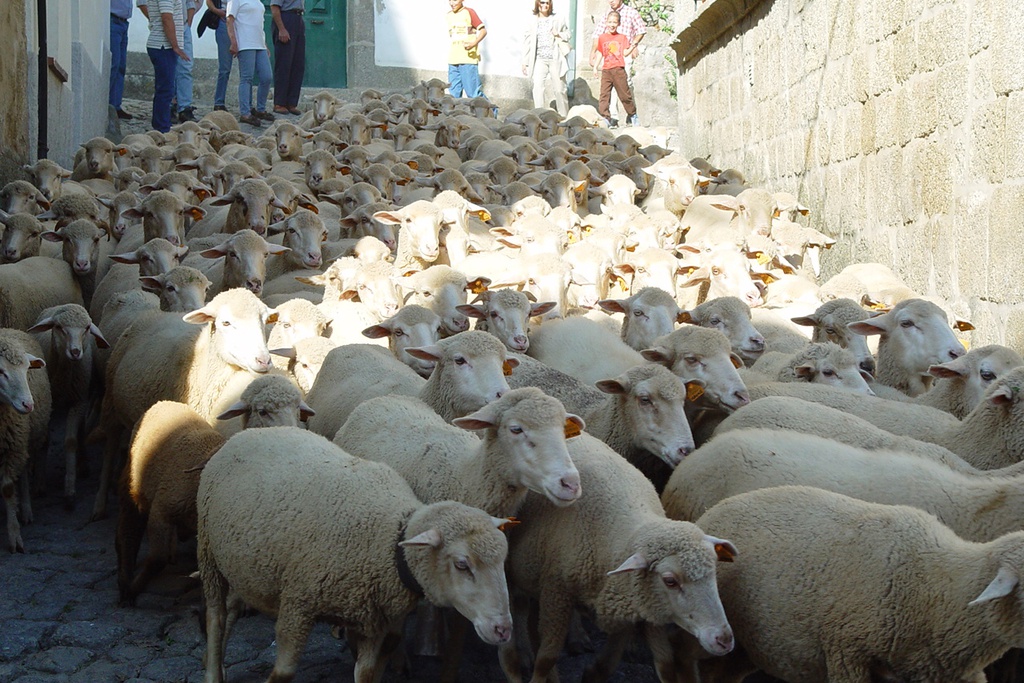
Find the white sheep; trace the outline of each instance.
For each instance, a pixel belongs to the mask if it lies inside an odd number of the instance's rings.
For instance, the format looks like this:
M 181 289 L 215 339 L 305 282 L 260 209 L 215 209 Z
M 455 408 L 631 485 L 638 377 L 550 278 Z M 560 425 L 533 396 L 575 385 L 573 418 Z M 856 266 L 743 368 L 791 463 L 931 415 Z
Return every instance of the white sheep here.
M 0 489 L 6 508 L 8 547 L 11 552 L 25 552 L 18 519 L 18 497 L 14 484 L 20 480 L 22 510 L 26 523 L 33 521 L 27 476 L 23 476 L 33 450 L 41 445 L 32 436 L 34 421 L 41 419 L 45 428 L 50 416 L 50 397 L 49 384 L 44 372 L 28 372 L 45 366 L 41 348 L 30 335 L 18 330 L 0 328 L 0 425 Z M 38 416 L 31 415 L 38 410 Z
M 760 669 L 774 677 L 792 681 L 868 681 L 875 675 L 896 680 L 983 681 L 983 668 L 1024 639 L 1024 628 L 1018 605 L 1018 578 L 1024 570 L 1024 533 L 1017 532 L 983 544 L 963 540 L 929 514 L 911 507 L 868 503 L 818 489 L 787 486 L 741 494 L 718 504 L 696 522 L 710 534 L 728 535 L 743 552 L 732 565 L 720 567 L 718 576 L 722 601 L 743 651 L 701 666 L 705 680 L 718 680 L 713 669 L 731 670 L 731 681 Z
M 690 310 L 680 313 L 677 321 L 717 329 L 727 336 L 733 349 L 748 366 L 752 365 L 766 349 L 764 336 L 752 325 L 750 307 L 736 296 L 724 296 L 710 299 Z
M 324 334 L 331 322 L 315 304 L 303 298 L 292 298 L 275 307 L 278 314 L 276 321 L 269 332 L 267 344 L 272 354 L 279 357 L 273 359 L 274 366 L 284 370 L 289 363 L 279 360 L 281 354 L 274 354 L 274 350 L 293 347 L 301 340 L 311 337 L 318 337 Z
M 70 508 L 74 501 L 79 453 L 79 444 L 84 440 L 88 415 L 98 393 L 93 381 L 97 371 L 95 360 L 96 350 L 109 348 L 109 343 L 83 307 L 76 304 L 65 304 L 44 310 L 29 332 L 34 334 L 45 354 L 47 370 L 55 407 L 66 408 L 63 449 L 65 458 L 65 472 L 64 491 L 65 505 Z
M 396 211 L 380 211 L 372 215 L 373 219 L 384 224 L 398 226 L 398 243 L 395 261 L 395 267 L 401 275 L 426 269 L 440 256 L 440 244 L 439 233 L 444 223 L 444 215 L 442 210 L 428 201 L 418 200 Z
M 429 377 L 435 367 L 435 362 L 414 356 L 408 352 L 409 348 L 427 347 L 441 340 L 442 324 L 441 318 L 431 310 L 418 305 L 408 305 L 402 307 L 395 315 L 361 331 L 364 336 L 373 339 L 387 338 L 389 349 L 396 358 L 410 367 L 419 375 L 425 379 Z
M 508 546 L 497 525 L 505 522 L 453 501 L 424 506 L 396 472 L 385 465 L 352 457 L 321 437 L 301 430 L 281 427 L 256 432 L 245 430 L 228 441 L 202 470 L 198 498 L 198 555 L 207 613 L 206 681 L 221 683 L 227 633 L 240 601 L 277 616 L 278 655 L 271 678 L 289 681 L 295 673 L 301 651 L 317 618 L 342 619 L 349 640 L 358 647 L 355 677 L 362 682 L 379 680 L 385 662 L 384 643 L 401 637 L 403 620 L 422 596 L 438 606 L 451 606 L 472 621 L 477 632 L 487 643 L 508 642 L 512 628 L 504 569 Z M 271 491 L 287 492 L 280 495 L 239 495 L 239 491 Z M 253 563 L 252 541 L 260 548 L 260 562 Z
M 187 247 L 176 246 L 160 237 L 147 242 L 133 251 L 109 255 L 114 262 L 110 267 L 105 276 L 99 281 L 93 294 L 89 309 L 91 318 L 99 321 L 104 307 L 109 299 L 117 293 L 137 288 L 140 276 L 153 276 L 168 272 L 172 268 L 178 265 L 188 251 Z
M 619 313 L 623 315 L 620 331 L 621 340 L 634 350 L 640 351 L 653 345 L 655 339 L 673 332 L 676 322 L 682 322 L 681 317 L 685 312 L 679 308 L 673 296 L 667 291 L 654 287 L 643 287 L 625 299 L 609 299 L 597 302 L 600 308 L 610 313 Z
M 764 375 L 772 381 L 787 382 L 806 382 L 823 384 L 857 393 L 875 395 L 867 381 L 873 379 L 869 373 L 860 369 L 857 360 L 851 352 L 831 342 L 812 342 L 795 354 L 784 354 L 777 352 L 769 352 L 765 354 L 754 363 L 751 369 Z
M 44 231 L 42 223 L 32 215 L 25 213 L 16 213 L 10 214 L 0 211 L 0 222 L 4 227 L 2 238 L 0 238 L 0 263 L 13 263 L 29 257 L 39 255 L 42 240 L 41 236 Z
M 383 348 L 369 345 L 349 345 L 336 348 L 328 354 L 313 386 L 307 394 L 307 402 L 318 413 L 309 423 L 310 430 L 333 437 L 356 405 L 367 399 L 388 394 L 414 395 L 422 399 L 447 421 L 463 416 L 482 407 L 510 389 L 504 375 L 513 371 L 519 361 L 507 358 L 504 346 L 495 338 L 485 333 L 470 331 L 440 341 L 432 346 L 407 350 L 412 356 L 437 363 L 434 371 L 426 381 Z
M 74 277 L 70 266 L 65 261 L 37 255 L 14 263 L 0 265 L 0 326 L 25 330 L 33 324 L 44 309 L 66 303 L 83 304 L 81 287 Z
M 963 419 L 981 402 L 985 392 L 994 380 L 1015 368 L 1024 365 L 1024 361 L 1017 352 L 1007 347 L 998 345 L 975 347 L 959 358 L 929 367 L 929 373 L 936 378 L 931 389 L 915 398 L 912 402 L 933 407 Z
M 591 385 L 599 380 L 621 374 L 630 368 L 645 363 L 644 356 L 628 346 L 616 335 L 598 322 L 580 317 L 570 317 L 565 319 L 547 321 L 533 332 L 530 341 L 528 355 L 560 371 L 575 377 L 585 384 Z
M 597 679 L 603 679 L 615 669 L 625 641 L 635 624 L 642 622 L 655 625 L 674 623 L 696 636 L 708 651 L 720 655 L 733 649 L 733 636 L 719 601 L 715 579 L 717 557 L 730 558 L 737 550 L 729 541 L 705 535 L 696 525 L 666 519 L 651 482 L 606 445 L 584 433 L 567 444 L 578 470 L 584 495 L 574 505 L 559 509 L 540 497 L 529 497 L 519 515 L 524 523 L 511 534 L 508 573 L 515 593 L 534 600 L 539 609 L 538 644 L 531 681 L 548 680 L 562 649 L 574 606 L 584 608 L 595 616 L 597 625 L 609 633 L 611 655 L 597 662 Z M 514 646 L 504 645 L 498 649 L 502 666 L 508 680 L 519 680 L 519 666 Z
M 196 251 L 197 244 L 191 239 L 188 246 L 194 253 L 185 259 L 184 264 L 202 270 L 212 283 L 211 292 L 212 296 L 237 287 L 244 287 L 258 296 L 262 295 L 263 285 L 266 280 L 267 261 L 270 256 L 284 254 L 290 251 L 289 247 L 269 242 L 260 235 L 249 229 L 243 229 L 216 239 L 216 243 L 207 248 Z
M 447 337 L 469 329 L 469 323 L 465 313 L 459 310 L 459 306 L 466 305 L 468 292 L 479 293 L 486 290 L 492 280 L 481 276 L 470 281 L 463 273 L 447 265 L 435 264 L 421 271 L 417 271 L 399 280 L 400 287 L 408 292 L 405 298 L 405 304 L 417 304 L 428 308 L 441 317 L 444 326 L 443 333 Z
M 514 516 L 530 490 L 545 497 L 558 507 L 573 504 L 580 496 L 579 475 L 566 450 L 566 435 L 584 429 L 582 418 L 567 413 L 559 402 L 534 387 L 510 391 L 475 412 L 447 423 L 418 398 L 403 396 L 378 397 L 360 404 L 337 432 L 334 443 L 351 454 L 390 465 L 407 481 L 420 500 L 427 503 L 451 499 L 477 507 L 496 517 Z M 400 424 L 404 436 L 396 441 L 382 437 Z M 484 430 L 481 439 L 463 430 Z
M 106 384 L 100 418 L 100 428 L 106 438 L 102 472 L 93 517 L 97 519 L 105 514 L 107 492 L 115 462 L 119 461 L 121 436 L 135 424 L 149 406 L 160 400 L 179 400 L 212 423 L 215 418 L 214 409 L 222 391 L 236 374 L 266 373 L 271 365 L 263 327 L 274 320 L 275 312 L 269 309 L 248 290 L 234 289 L 220 294 L 203 307 L 185 314 L 165 313 L 142 317 L 122 334 L 115 344 L 107 367 Z
M 479 294 L 472 304 L 466 304 L 457 307 L 460 312 L 477 320 L 474 329 L 490 333 L 500 340 L 508 350 L 519 353 L 525 353 L 529 348 L 528 325 L 531 317 L 544 315 L 556 307 L 555 302 L 533 303 L 526 293 L 507 288 L 503 289 L 485 291 Z
M 915 397 L 930 389 L 932 377 L 928 372 L 930 366 L 958 358 L 966 352 L 961 342 L 957 340 L 947 322 L 946 314 L 935 304 L 919 299 L 906 299 L 896 304 L 889 312 L 873 318 L 848 324 L 848 328 L 854 333 L 868 335 L 879 334 L 877 381 Z
M 840 298 L 824 302 L 810 315 L 792 318 L 792 322 L 799 325 L 813 327 L 811 342 L 830 341 L 850 350 L 858 359 L 860 368 L 869 373 L 875 373 L 875 360 L 868 346 L 866 337 L 850 330 L 847 324 L 868 319 L 875 314 L 864 309 L 853 299 Z

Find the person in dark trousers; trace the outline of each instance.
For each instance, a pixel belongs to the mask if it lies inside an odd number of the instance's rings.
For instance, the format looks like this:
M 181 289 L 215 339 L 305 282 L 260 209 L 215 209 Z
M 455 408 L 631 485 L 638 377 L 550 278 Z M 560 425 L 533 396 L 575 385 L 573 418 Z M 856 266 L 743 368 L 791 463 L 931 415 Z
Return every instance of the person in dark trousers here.
M 146 44 L 149 57 L 154 69 L 154 87 L 153 110 L 151 124 L 155 130 L 165 133 L 170 130 L 171 120 L 171 101 L 174 93 L 175 71 L 178 59 L 190 60 L 182 48 L 185 25 L 185 14 L 182 0 L 140 0 L 137 4 L 149 20 L 150 33 Z
M 305 43 L 304 0 L 271 0 L 271 8 L 273 23 L 272 38 L 274 49 L 274 112 L 280 114 L 301 114 L 297 106 L 299 101 L 305 66 Z
M 596 37 L 590 58 L 590 66 L 601 69 L 601 81 L 599 107 L 599 113 L 611 128 L 613 124 L 610 118 L 609 108 L 612 88 L 614 88 L 628 116 L 627 125 L 637 125 L 636 109 L 627 80 L 625 69 L 625 53 L 631 49 L 630 42 L 625 35 L 618 33 L 619 15 L 615 10 L 607 15 L 605 20 L 606 32 Z
M 110 5 L 111 60 L 108 102 L 115 109 L 117 117 L 121 119 L 132 119 L 131 115 L 122 109 L 122 104 L 126 67 L 128 40 L 128 25 L 133 9 L 132 0 L 111 0 Z

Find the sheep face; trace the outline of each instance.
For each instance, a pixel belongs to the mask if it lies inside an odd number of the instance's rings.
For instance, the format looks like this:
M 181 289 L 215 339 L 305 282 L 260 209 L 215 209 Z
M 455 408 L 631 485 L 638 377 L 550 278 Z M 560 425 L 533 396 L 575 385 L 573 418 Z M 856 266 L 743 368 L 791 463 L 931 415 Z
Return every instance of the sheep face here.
M 86 309 L 72 303 L 45 310 L 41 318 L 27 332 L 34 333 L 50 331 L 51 335 L 50 341 L 52 353 L 62 355 L 70 361 L 81 361 L 87 354 L 93 340 L 97 347 L 103 349 L 109 348 L 109 344 L 97 326 L 93 324 Z
M 436 362 L 437 366 L 431 376 L 430 381 L 452 393 L 451 404 L 456 415 L 466 415 L 479 409 L 510 391 L 504 373 L 511 372 L 519 363 L 514 359 L 506 359 L 505 348 L 498 340 L 484 332 L 469 331 L 441 341 L 434 345 L 407 349 L 409 354 L 420 359 Z
M 800 325 L 813 327 L 812 342 L 830 341 L 851 351 L 857 359 L 859 368 L 869 373 L 873 373 L 875 369 L 875 360 L 868 346 L 865 336 L 855 333 L 848 328 L 848 324 L 866 319 L 872 315 L 851 299 L 842 298 L 827 302 L 819 307 L 815 312 L 808 316 L 792 318 L 793 322 Z
M 643 288 L 626 299 L 619 300 L 611 299 L 599 301 L 598 305 L 604 310 L 610 313 L 620 313 L 624 316 L 621 331 L 621 338 L 629 346 L 637 351 L 653 346 L 655 339 L 670 334 L 680 313 L 680 309 L 671 294 L 657 288 Z
M 165 273 L 140 277 L 140 283 L 143 289 L 157 295 L 160 301 L 160 309 L 169 312 L 182 312 L 191 311 L 202 307 L 205 301 L 207 291 L 211 283 L 199 270 L 186 266 L 175 266 Z
M 93 272 L 97 265 L 99 254 L 99 240 L 107 234 L 88 219 L 79 219 L 56 231 L 49 231 L 42 233 L 42 237 L 48 241 L 62 243 L 62 257 L 72 268 L 75 275 L 85 275 Z
M 432 345 L 441 338 L 442 325 L 439 317 L 431 311 L 418 305 L 406 305 L 398 313 L 376 325 L 363 329 L 362 334 L 370 338 L 380 338 L 385 336 L 389 337 L 389 347 L 395 357 L 410 367 L 422 377 L 428 378 L 435 368 L 435 362 L 412 356 L 408 352 L 409 347 L 420 347 Z
M 641 354 L 648 360 L 664 365 L 685 382 L 696 380 L 703 382 L 705 390 L 702 399 L 707 403 L 726 412 L 731 412 L 750 402 L 749 394 L 736 369 L 743 366 L 742 361 L 731 349 L 723 334 L 717 331 L 699 327 L 687 326 L 657 340 L 652 348 L 643 350 Z
M 0 215 L 0 220 L 5 226 L 0 243 L 0 263 L 14 263 L 30 256 L 38 255 L 41 242 L 41 236 L 44 231 L 41 223 L 32 216 L 25 214 L 15 214 L 6 216 Z
M 729 341 L 732 348 L 746 364 L 751 364 L 761 356 L 765 349 L 765 339 L 752 325 L 749 307 L 736 297 L 722 297 L 704 302 L 691 311 L 681 313 L 680 322 L 688 322 L 705 327 L 716 329 L 723 333 Z
M 34 409 L 35 404 L 29 388 L 27 374 L 30 369 L 36 369 L 46 367 L 43 360 L 25 352 L 18 343 L 11 339 L 4 337 L 0 337 L 0 399 L 4 404 L 9 405 L 17 412 L 21 414 L 28 414 Z
M 578 433 L 586 427 L 583 420 L 575 415 L 567 414 L 561 404 L 533 388 L 515 389 L 481 409 L 465 417 L 453 420 L 452 424 L 467 430 L 487 429 L 485 439 L 490 449 L 496 441 L 499 449 L 509 455 L 514 471 L 510 476 L 530 490 L 545 497 L 554 505 L 562 507 L 574 503 L 581 496 L 580 475 L 569 454 L 565 444 L 567 433 Z
M 265 325 L 276 320 L 276 312 L 269 309 L 248 290 L 234 289 L 217 295 L 208 305 L 182 316 L 186 323 L 209 325 L 211 343 L 215 352 L 224 362 L 239 368 L 262 374 L 268 372 L 271 362 L 264 334 Z
M 972 410 L 981 402 L 986 391 L 996 380 L 1024 363 L 1019 355 L 1011 349 L 996 344 L 973 349 L 964 356 L 948 362 L 930 367 L 929 371 L 932 376 L 960 384 L 965 410 Z

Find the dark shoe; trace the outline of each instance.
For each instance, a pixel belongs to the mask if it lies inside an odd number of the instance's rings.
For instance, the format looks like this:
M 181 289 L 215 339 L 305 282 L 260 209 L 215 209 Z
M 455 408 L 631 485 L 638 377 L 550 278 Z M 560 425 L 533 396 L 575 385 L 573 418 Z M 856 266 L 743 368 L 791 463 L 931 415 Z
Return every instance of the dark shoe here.
M 117 109 L 116 112 L 118 118 L 124 120 L 129 120 L 133 119 L 133 116 L 122 109 Z
M 260 120 L 252 113 L 248 116 L 243 116 L 239 117 L 238 121 L 255 127 L 260 127 L 262 124 Z
M 253 111 L 252 114 L 254 116 L 258 119 L 266 121 L 273 121 L 277 118 L 273 114 L 263 111 Z
M 213 108 L 214 111 L 227 111 L 227 110 L 226 106 L 222 105 L 215 105 Z
M 283 106 L 275 105 L 273 109 L 274 113 L 277 114 L 286 115 L 290 113 L 289 109 Z
M 195 108 L 190 106 L 181 109 L 178 114 L 178 119 L 181 124 L 187 121 L 195 121 L 196 119 L 194 114 Z
M 620 125 L 618 119 L 616 119 L 612 118 L 611 120 L 610 118 L 609 124 L 610 128 L 616 128 Z
M 289 113 L 295 115 L 301 115 L 302 113 L 303 112 L 296 107 L 289 107 L 288 110 Z
M 627 126 L 639 126 L 639 120 L 637 114 L 633 114 L 627 118 Z

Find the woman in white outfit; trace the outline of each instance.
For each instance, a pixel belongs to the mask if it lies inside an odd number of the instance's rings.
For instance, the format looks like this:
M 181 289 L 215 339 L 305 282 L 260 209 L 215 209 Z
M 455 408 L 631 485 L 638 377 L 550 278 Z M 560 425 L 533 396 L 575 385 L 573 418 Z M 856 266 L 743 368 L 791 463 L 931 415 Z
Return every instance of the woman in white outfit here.
M 565 18 L 552 12 L 552 0 L 536 0 L 532 20 L 528 25 L 523 44 L 523 59 L 522 70 L 524 75 L 532 79 L 534 107 L 548 107 L 551 98 L 545 94 L 548 87 L 554 92 L 555 108 L 559 114 L 565 115 L 568 107 L 565 77 L 568 71 L 568 64 L 566 58 L 570 50 L 570 34 Z
M 240 122 L 259 127 L 262 121 L 271 121 L 276 118 L 265 109 L 272 80 L 272 72 L 264 32 L 264 19 L 265 9 L 261 0 L 228 0 L 226 8 L 227 23 L 231 54 L 237 56 L 240 76 L 239 93 Z M 252 100 L 252 87 L 254 76 L 257 80 L 257 95 L 255 105 Z

